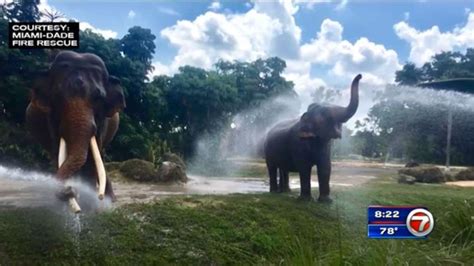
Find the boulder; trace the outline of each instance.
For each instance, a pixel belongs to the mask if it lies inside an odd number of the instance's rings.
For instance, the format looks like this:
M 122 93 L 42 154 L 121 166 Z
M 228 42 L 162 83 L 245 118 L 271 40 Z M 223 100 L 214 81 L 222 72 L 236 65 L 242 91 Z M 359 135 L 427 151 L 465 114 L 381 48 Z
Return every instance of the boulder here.
M 405 166 L 406 168 L 419 167 L 420 165 L 420 164 L 414 161 L 409 161 Z
M 426 166 L 422 167 L 417 167 L 407 168 L 401 169 L 398 171 L 399 175 L 405 175 L 414 177 L 416 180 L 416 182 L 429 183 L 438 183 L 445 182 L 446 178 L 444 174 L 440 168 L 436 167 L 433 167 Z
M 158 171 L 155 168 L 153 163 L 144 160 L 136 159 L 131 159 L 121 163 L 120 171 L 126 178 L 131 179 L 138 181 L 155 181 L 159 179 Z
M 163 161 L 165 162 L 162 162 L 158 170 L 158 180 L 162 182 L 181 182 L 185 183 L 188 179 L 184 169 L 178 164 L 173 162 L 167 161 Z
M 398 181 L 398 183 L 407 184 L 414 184 L 416 182 L 416 178 L 415 177 L 403 174 L 399 174 Z
M 474 167 L 473 167 L 462 170 L 457 174 L 456 174 L 454 179 L 457 180 L 474 180 Z
M 161 159 L 162 162 L 170 162 L 174 163 L 178 165 L 185 171 L 186 171 L 186 166 L 184 161 L 179 155 L 172 153 L 168 153 L 170 152 L 163 154 L 162 158 Z

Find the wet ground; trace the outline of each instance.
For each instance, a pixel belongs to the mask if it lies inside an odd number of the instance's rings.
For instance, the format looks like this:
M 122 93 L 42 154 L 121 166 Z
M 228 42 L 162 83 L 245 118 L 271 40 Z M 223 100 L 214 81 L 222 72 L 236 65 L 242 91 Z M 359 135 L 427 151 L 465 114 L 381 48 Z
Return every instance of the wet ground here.
M 194 175 L 189 175 L 190 179 L 187 184 L 173 184 L 167 185 L 146 183 L 124 182 L 114 182 L 114 189 L 118 199 L 116 206 L 134 202 L 148 202 L 172 195 L 195 194 L 219 194 L 268 192 L 268 180 L 267 176 L 257 177 L 205 177 Z M 49 176 L 18 170 L 13 170 L 1 167 L 0 172 L 0 209 L 24 207 L 49 206 L 54 206 L 58 204 L 54 195 L 58 188 L 58 184 Z M 331 178 L 331 187 L 345 187 L 362 185 L 366 182 L 376 177 L 391 174 L 395 174 L 400 165 L 388 165 L 373 163 L 347 162 L 334 162 Z M 95 200 L 94 193 L 80 184 L 74 184 L 81 192 L 82 196 L 95 204 L 101 204 Z M 299 179 L 296 174 L 290 174 L 290 188 L 295 189 L 299 188 Z M 317 175 L 312 175 L 312 187 L 318 187 Z M 262 163 L 252 162 L 253 166 L 257 164 L 264 167 Z

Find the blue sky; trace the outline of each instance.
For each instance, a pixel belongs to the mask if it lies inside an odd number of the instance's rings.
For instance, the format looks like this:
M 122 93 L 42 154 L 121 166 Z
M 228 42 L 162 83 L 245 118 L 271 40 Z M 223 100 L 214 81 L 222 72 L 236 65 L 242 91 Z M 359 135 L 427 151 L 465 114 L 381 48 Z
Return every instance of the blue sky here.
M 209 69 L 219 59 L 251 61 L 261 57 L 278 56 L 286 60 L 287 66 L 285 77 L 294 82 L 297 93 L 307 95 L 317 86 L 345 87 L 354 75 L 362 72 L 366 86 L 380 86 L 394 81 L 395 71 L 400 69 L 406 61 L 411 61 L 420 66 L 435 54 L 444 51 L 462 51 L 474 45 L 474 1 L 361 1 L 353 0 L 303 1 L 299 0 L 251 1 L 123 1 L 64 1 L 50 0 L 42 5 L 57 9 L 68 17 L 80 20 L 82 28 L 89 28 L 108 37 L 120 38 L 134 25 L 150 28 L 156 36 L 156 53 L 154 59 L 155 75 L 176 73 L 178 67 L 187 64 Z
M 465 24 L 468 13 L 467 8 L 474 8 L 473 2 L 465 1 L 348 1 L 344 7 L 338 7 L 342 2 L 334 1 L 319 3 L 304 2 L 298 4 L 298 11 L 294 15 L 296 25 L 301 28 L 301 43 L 309 42 L 317 33 L 323 20 L 328 18 L 338 22 L 344 27 L 343 38 L 353 43 L 361 37 L 366 37 L 372 42 L 383 45 L 388 49 L 392 49 L 397 52 L 400 62 L 404 63 L 408 58 L 410 50 L 410 44 L 399 38 L 394 32 L 393 25 L 405 19 L 412 27 L 422 31 L 437 25 L 442 32 L 451 30 L 455 27 Z M 177 51 L 176 47 L 170 44 L 168 40 L 159 35 L 164 28 L 174 26 L 178 20 L 195 20 L 198 16 L 210 11 L 209 7 L 213 1 L 61 1 L 49 0 L 48 4 L 59 10 L 67 16 L 89 23 L 97 28 L 110 30 L 116 32 L 118 37 L 122 37 L 130 26 L 139 25 L 150 29 L 157 37 L 156 43 L 157 47 L 155 58 L 163 64 L 170 64 Z M 220 1 L 220 8 L 214 12 L 226 14 L 236 14 L 248 12 L 253 6 L 253 2 L 241 1 Z M 135 16 L 128 16 L 131 11 Z

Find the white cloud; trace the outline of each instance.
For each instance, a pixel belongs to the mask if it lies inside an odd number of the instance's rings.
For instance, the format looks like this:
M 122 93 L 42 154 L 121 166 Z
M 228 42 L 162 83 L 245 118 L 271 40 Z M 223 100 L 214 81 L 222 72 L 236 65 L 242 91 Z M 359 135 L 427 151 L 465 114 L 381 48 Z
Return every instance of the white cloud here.
M 86 22 L 80 22 L 80 29 L 83 30 L 89 29 L 93 32 L 101 35 L 105 38 L 107 39 L 110 38 L 117 38 L 118 33 L 114 31 L 110 30 L 106 30 L 97 28 L 91 25 L 90 23 Z
M 461 27 L 456 27 L 451 31 L 441 32 L 437 25 L 432 26 L 431 28 L 423 31 L 418 30 L 411 26 L 407 22 L 402 21 L 394 25 L 395 32 L 399 38 L 408 42 L 411 47 L 409 58 L 410 61 L 414 62 L 417 66 L 421 66 L 426 62 L 430 61 L 433 55 L 444 51 L 463 50 L 474 45 L 474 13 L 469 13 L 466 24 Z
M 410 12 L 404 12 L 404 20 L 407 21 L 409 20 L 410 16 Z
M 341 2 L 337 5 L 335 9 L 337 10 L 341 10 L 345 8 L 347 5 L 349 1 L 347 0 L 341 0 Z
M 301 47 L 301 55 L 302 59 L 315 64 L 320 64 L 330 67 L 330 75 L 348 80 L 358 73 L 363 73 L 365 82 L 369 81 L 373 84 L 382 84 L 394 81 L 394 72 L 401 67 L 398 60 L 398 55 L 394 50 L 386 49 L 383 45 L 374 43 L 363 36 L 354 43 L 342 39 L 343 26 L 340 23 L 326 18 L 322 23 L 317 37 Z
M 130 19 L 134 19 L 136 15 L 136 12 L 134 10 L 130 10 L 128 13 L 128 18 Z
M 180 14 L 178 12 L 171 8 L 165 7 L 160 7 L 159 6 L 158 11 L 161 13 L 172 16 L 180 16 Z
M 282 24 L 278 19 L 274 19 L 267 15 L 253 9 L 244 14 L 234 15 L 231 14 L 227 15 L 209 12 L 199 16 L 193 21 L 182 20 L 177 22 L 174 26 L 166 28 L 161 31 L 161 36 L 178 48 L 178 52 L 171 65 L 171 69 L 176 71 L 179 66 L 188 64 L 205 68 L 210 68 L 218 59 L 231 60 L 241 60 L 248 61 L 253 60 L 271 55 L 278 55 L 270 52 L 275 50 L 275 45 L 276 39 L 284 30 Z
M 294 0 L 295 4 L 302 6 L 307 9 L 312 10 L 315 6 L 316 5 L 322 3 L 333 3 L 337 4 L 335 8 L 336 10 L 340 10 L 344 9 L 347 5 L 348 4 L 348 0 Z
M 217 10 L 221 9 L 222 6 L 221 5 L 219 1 L 215 1 L 211 3 L 208 8 L 209 9 L 213 11 L 217 11 Z

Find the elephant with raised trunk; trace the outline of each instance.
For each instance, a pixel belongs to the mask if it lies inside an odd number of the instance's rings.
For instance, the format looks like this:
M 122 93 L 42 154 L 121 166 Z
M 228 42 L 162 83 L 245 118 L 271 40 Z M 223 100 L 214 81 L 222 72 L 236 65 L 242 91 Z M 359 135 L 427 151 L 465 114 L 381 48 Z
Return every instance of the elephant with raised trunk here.
M 316 164 L 318 177 L 320 194 L 318 200 L 321 202 L 331 202 L 329 185 L 331 170 L 330 147 L 332 138 L 341 138 L 342 123 L 347 122 L 355 113 L 358 107 L 359 99 L 358 91 L 359 89 L 359 80 L 363 77 L 359 74 L 354 78 L 351 88 L 351 98 L 348 107 L 334 106 L 327 106 L 316 104 L 311 104 L 303 115 L 299 119 L 281 122 L 272 128 L 267 134 L 264 145 L 264 154 L 270 179 L 270 192 L 285 192 L 290 190 L 288 172 L 299 172 L 301 188 L 300 194 L 300 198 L 305 199 L 311 199 L 311 169 Z M 279 174 L 279 183 L 276 175 Z
M 31 100 L 26 111 L 26 120 L 27 128 L 33 136 L 48 152 L 53 163 L 58 165 L 56 176 L 59 180 L 64 181 L 76 173 L 81 175 L 94 189 L 98 186 L 99 199 L 108 196 L 114 201 L 115 197 L 110 180 L 107 179 L 102 159 L 102 150 L 113 138 L 118 128 L 119 122 L 119 113 L 125 106 L 124 94 L 119 80 L 109 74 L 104 63 L 100 57 L 89 53 L 78 53 L 71 51 L 62 51 L 57 54 L 49 69 L 38 78 L 34 84 L 31 95 Z

